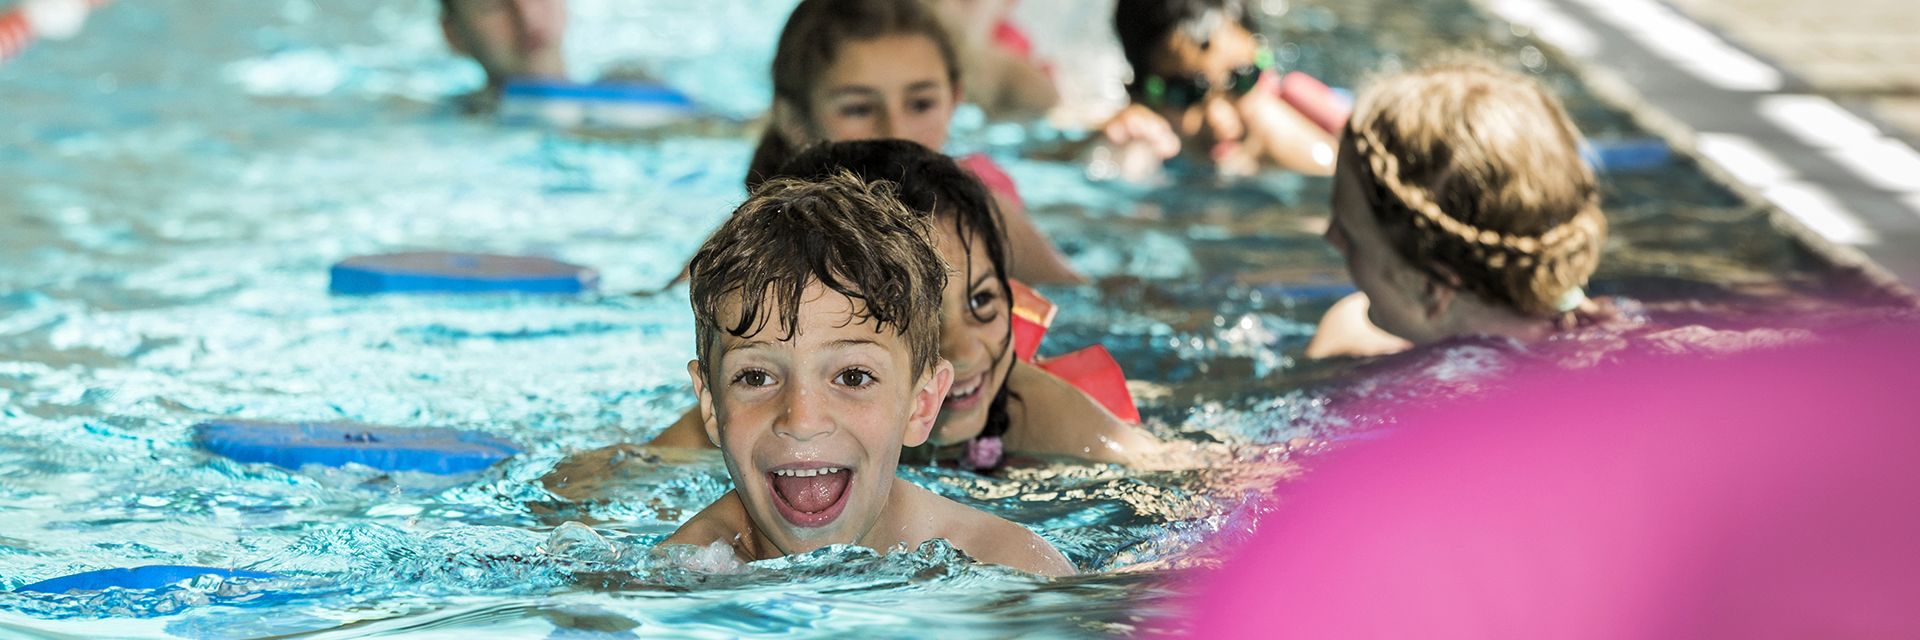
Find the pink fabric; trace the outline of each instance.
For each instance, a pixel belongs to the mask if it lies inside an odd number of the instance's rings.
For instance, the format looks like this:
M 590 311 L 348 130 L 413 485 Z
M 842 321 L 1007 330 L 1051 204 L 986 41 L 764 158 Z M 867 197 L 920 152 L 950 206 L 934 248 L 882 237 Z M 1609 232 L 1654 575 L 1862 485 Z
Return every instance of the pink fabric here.
M 1313 462 L 1304 480 L 1286 489 L 1250 544 L 1218 570 L 1185 576 L 1195 594 L 1182 606 L 1193 638 L 1920 638 L 1920 407 L 1914 401 L 1920 330 L 1905 327 L 1815 346 L 1702 361 L 1639 357 L 1617 366 L 1578 372 L 1540 371 L 1499 397 L 1397 417 L 1400 431 Z
M 1032 47 L 1030 39 L 1021 29 L 1008 20 L 1003 20 L 996 24 L 992 38 L 996 45 L 1022 58 L 1030 58 L 1032 54 Z
M 995 436 L 981 436 L 969 441 L 966 445 L 965 457 L 961 460 L 961 467 L 970 470 L 986 471 L 998 468 L 1004 459 L 1004 451 L 1002 438 Z
M 963 168 L 974 174 L 993 195 L 999 196 L 1011 203 L 1018 205 L 1023 204 L 1017 186 L 1009 175 L 986 154 L 971 154 L 957 159 L 957 163 Z

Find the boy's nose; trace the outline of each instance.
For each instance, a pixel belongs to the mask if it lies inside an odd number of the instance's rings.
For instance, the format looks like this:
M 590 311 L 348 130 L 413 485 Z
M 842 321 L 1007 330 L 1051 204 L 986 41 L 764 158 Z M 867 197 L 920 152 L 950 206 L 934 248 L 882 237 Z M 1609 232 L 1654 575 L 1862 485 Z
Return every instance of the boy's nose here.
M 822 393 L 803 385 L 791 385 L 786 394 L 786 410 L 782 418 L 775 426 L 775 433 L 803 442 L 832 433 L 837 429 L 834 418 Z

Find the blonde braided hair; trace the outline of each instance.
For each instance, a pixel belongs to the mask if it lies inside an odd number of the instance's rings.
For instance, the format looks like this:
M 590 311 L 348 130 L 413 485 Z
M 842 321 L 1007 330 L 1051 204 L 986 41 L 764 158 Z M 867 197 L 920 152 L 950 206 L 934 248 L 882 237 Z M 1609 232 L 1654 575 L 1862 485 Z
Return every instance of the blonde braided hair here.
M 1596 267 L 1607 228 L 1593 171 L 1578 155 L 1578 133 L 1558 101 L 1530 79 L 1479 63 L 1440 66 L 1388 78 L 1372 87 L 1359 103 L 1346 131 L 1370 206 L 1400 256 L 1432 276 L 1537 318 L 1566 314 L 1559 304 L 1570 291 L 1583 286 Z

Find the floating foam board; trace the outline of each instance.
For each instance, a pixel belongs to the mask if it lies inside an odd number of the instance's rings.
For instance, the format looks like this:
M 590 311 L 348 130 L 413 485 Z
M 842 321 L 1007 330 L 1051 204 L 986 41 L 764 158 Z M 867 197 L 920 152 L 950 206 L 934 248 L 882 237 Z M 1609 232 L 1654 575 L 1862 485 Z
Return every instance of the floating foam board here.
M 243 578 L 252 579 L 274 579 L 282 576 L 263 572 L 180 565 L 153 565 L 140 567 L 96 570 L 53 578 L 18 587 L 15 591 L 59 594 L 74 591 L 98 591 L 110 588 L 139 589 L 147 590 L 163 588 L 203 576 L 212 575 L 227 579 Z
M 1588 140 L 1581 148 L 1582 156 L 1600 173 L 1626 173 L 1656 170 L 1669 166 L 1672 161 L 1672 149 L 1661 139 L 1621 139 L 1617 140 Z
M 203 450 L 241 462 L 273 464 L 293 470 L 311 464 L 336 467 L 357 464 L 385 471 L 409 471 L 452 475 L 482 470 L 520 451 L 509 441 L 484 433 L 444 428 L 407 428 L 340 422 L 312 423 L 282 423 L 246 420 L 220 420 L 195 425 L 195 442 Z
M 452 252 L 422 251 L 351 257 L 334 265 L 331 270 L 331 292 L 338 294 L 424 293 L 498 293 L 575 294 L 592 291 L 598 285 L 598 274 L 593 269 L 545 258 Z
M 699 110 L 693 101 L 680 92 L 661 85 L 642 83 L 616 83 L 578 84 L 559 82 L 519 81 L 509 83 L 503 87 L 499 113 L 500 120 L 505 123 L 547 125 L 566 128 L 581 127 L 649 128 L 688 119 L 698 115 Z

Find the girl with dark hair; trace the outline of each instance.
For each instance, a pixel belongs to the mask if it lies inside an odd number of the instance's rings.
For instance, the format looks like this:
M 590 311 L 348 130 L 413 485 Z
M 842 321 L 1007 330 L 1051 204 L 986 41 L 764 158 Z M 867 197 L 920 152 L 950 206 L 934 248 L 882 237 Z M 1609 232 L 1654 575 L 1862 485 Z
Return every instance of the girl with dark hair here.
M 755 184 L 776 170 L 799 149 L 819 142 L 894 138 L 910 140 L 937 151 L 946 144 L 951 117 L 962 95 L 962 61 L 945 27 L 931 8 L 918 0 L 803 0 L 793 11 L 780 37 L 772 67 L 774 96 L 769 125 L 759 141 L 746 180 Z M 1001 210 L 1010 243 L 1010 276 L 1032 283 L 1080 283 L 1084 282 L 1028 217 L 1011 180 L 985 156 L 970 156 L 959 161 L 988 185 Z

